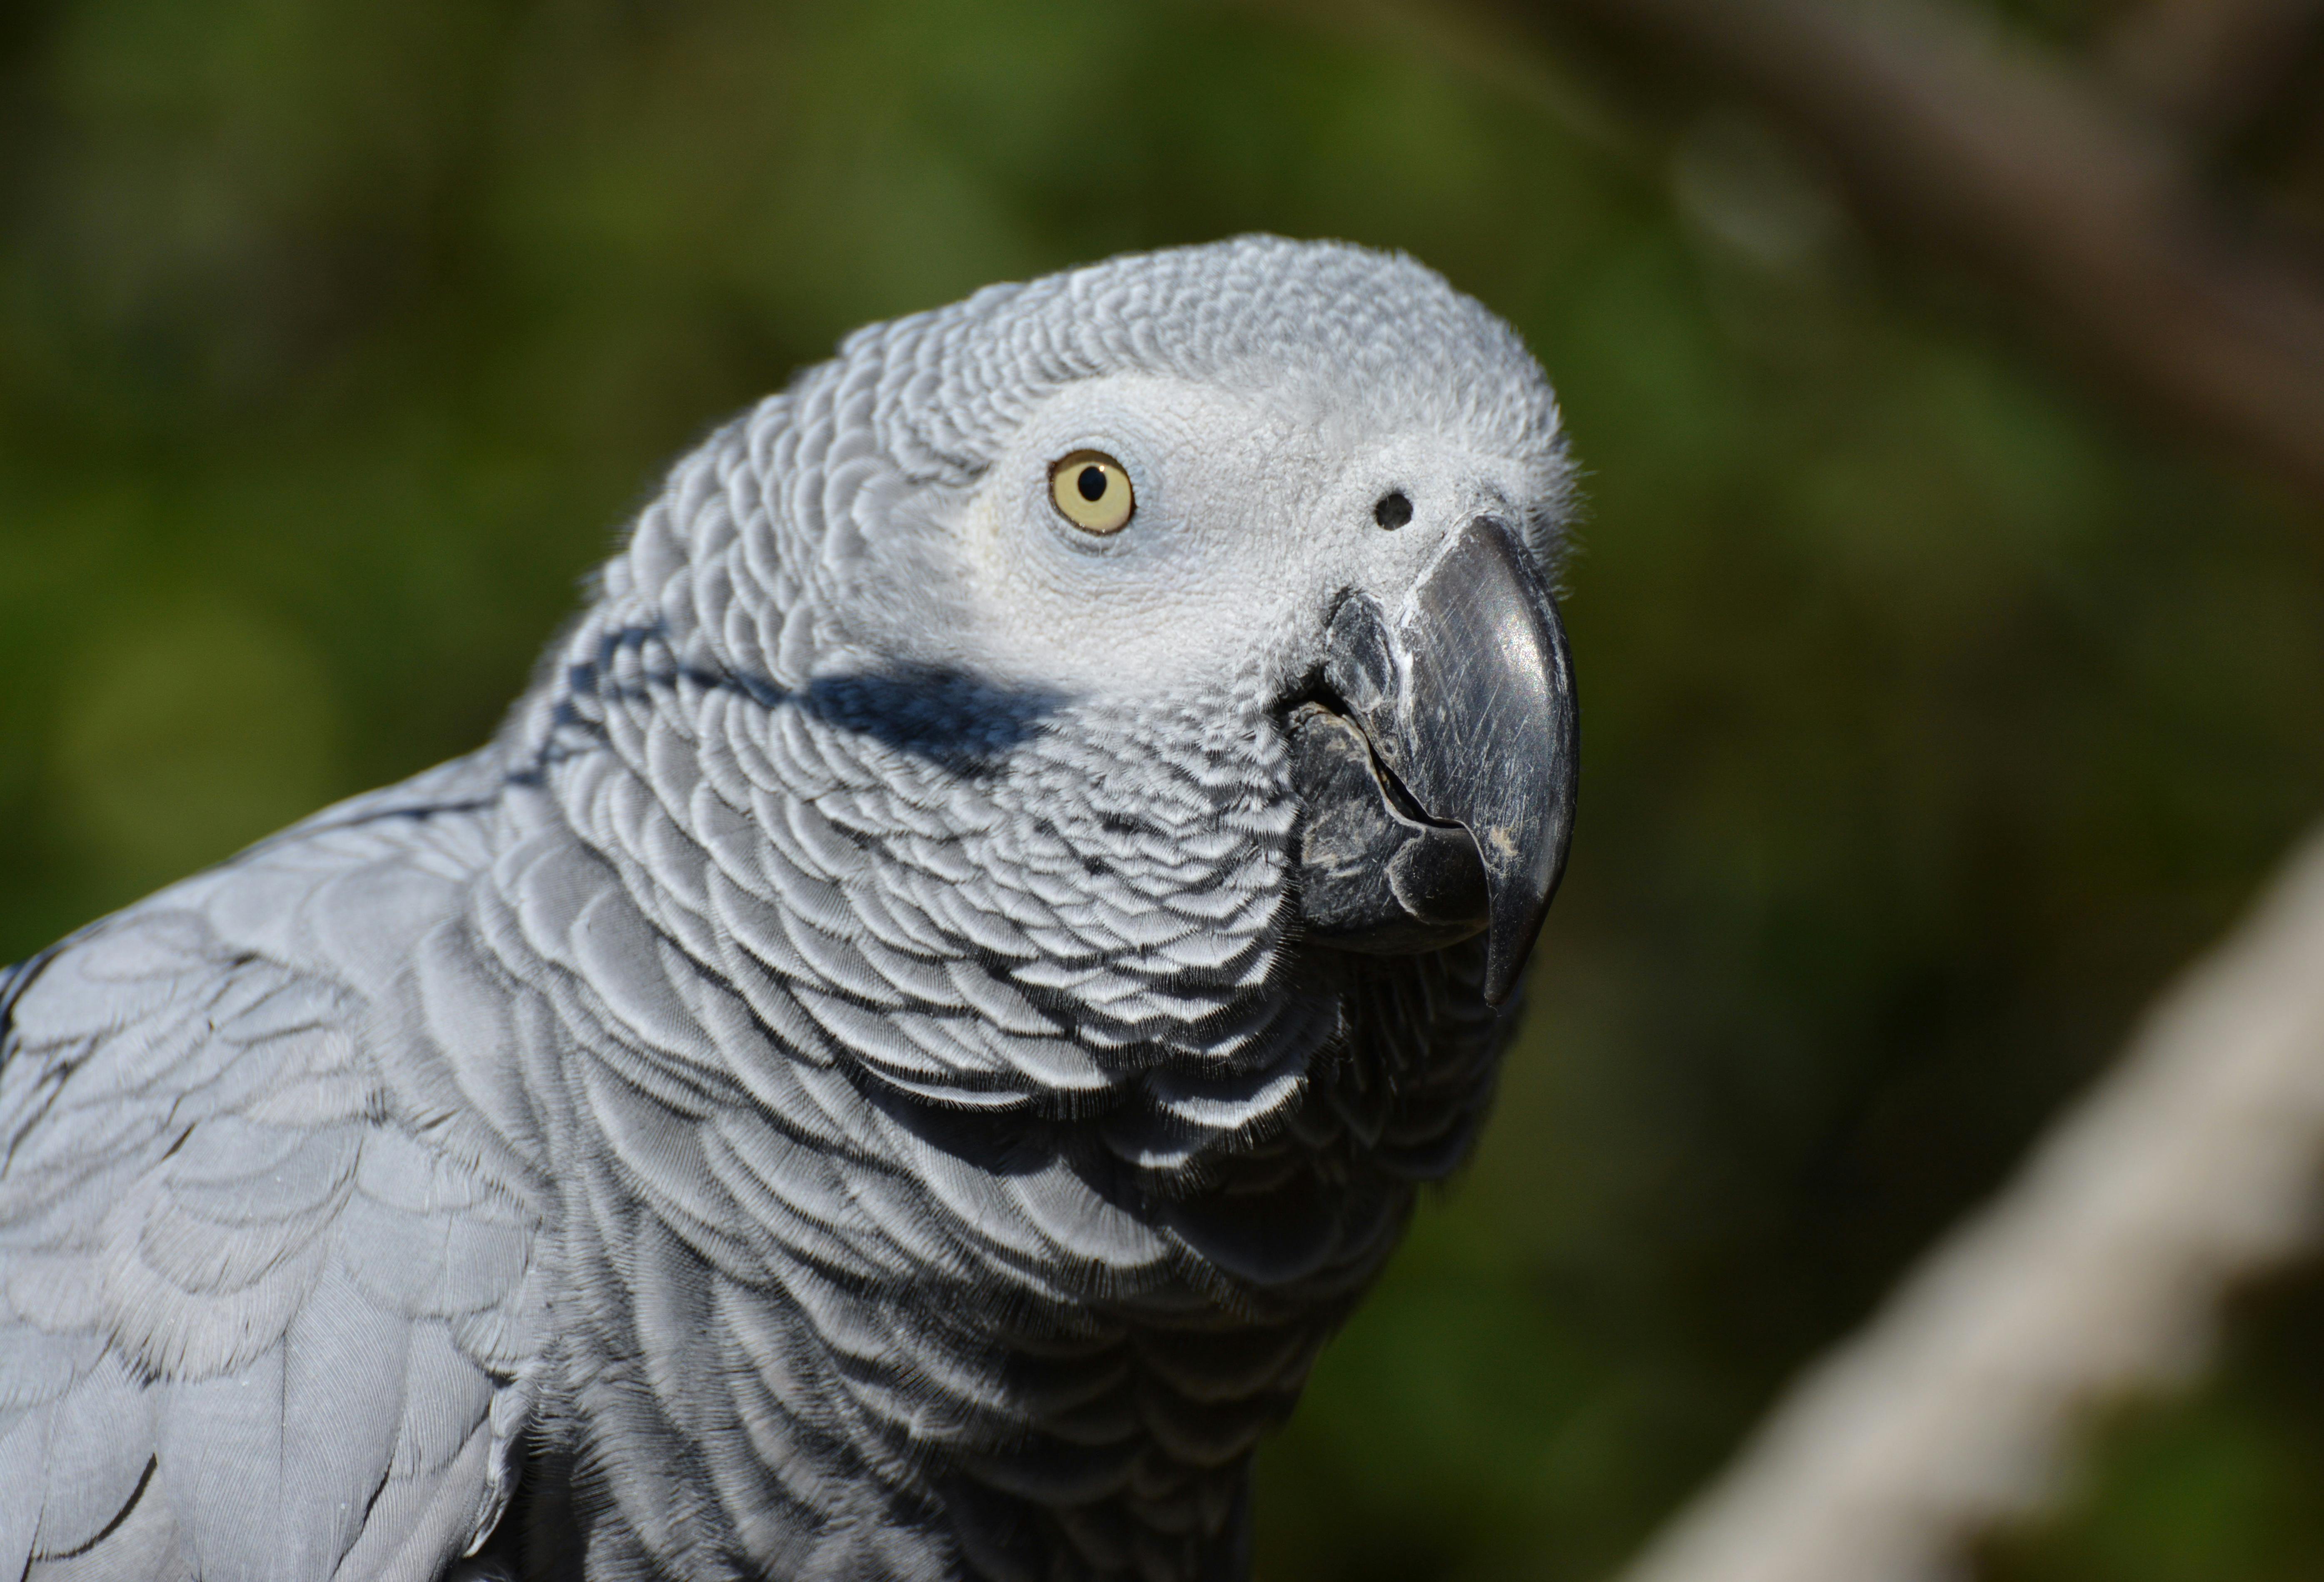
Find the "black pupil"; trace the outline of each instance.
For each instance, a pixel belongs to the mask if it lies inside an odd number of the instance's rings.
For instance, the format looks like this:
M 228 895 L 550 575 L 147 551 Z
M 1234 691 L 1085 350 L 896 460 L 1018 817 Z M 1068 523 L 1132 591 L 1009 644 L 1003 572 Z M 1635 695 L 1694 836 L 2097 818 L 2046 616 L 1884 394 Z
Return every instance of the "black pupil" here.
M 1408 523 L 1413 515 L 1413 507 L 1407 497 L 1400 491 L 1393 491 L 1380 498 L 1375 508 L 1375 520 L 1381 528 L 1392 530 L 1399 528 Z
M 1094 503 L 1105 495 L 1107 485 L 1103 468 L 1093 464 L 1085 466 L 1079 473 L 1076 482 L 1077 490 L 1085 501 Z

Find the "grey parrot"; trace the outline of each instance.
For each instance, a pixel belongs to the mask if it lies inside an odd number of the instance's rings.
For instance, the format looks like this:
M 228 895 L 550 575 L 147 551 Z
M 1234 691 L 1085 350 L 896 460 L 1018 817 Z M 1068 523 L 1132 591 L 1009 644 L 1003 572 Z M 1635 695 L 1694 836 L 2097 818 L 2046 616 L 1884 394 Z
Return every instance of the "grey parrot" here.
M 1574 691 L 1554 597 L 1571 476 L 1553 392 L 1513 330 L 1416 262 L 1342 245 L 1252 237 L 1105 262 L 865 329 L 674 465 L 490 746 L 327 811 L 0 972 L 0 1577 L 11 1582 L 432 1582 L 442 1577 L 1164 1579 L 1238 1577 L 1248 1568 L 1248 1463 L 1397 1241 L 1418 1190 L 1462 1160 L 1487 1109 L 1524 965 L 1563 865 L 1576 787 Z

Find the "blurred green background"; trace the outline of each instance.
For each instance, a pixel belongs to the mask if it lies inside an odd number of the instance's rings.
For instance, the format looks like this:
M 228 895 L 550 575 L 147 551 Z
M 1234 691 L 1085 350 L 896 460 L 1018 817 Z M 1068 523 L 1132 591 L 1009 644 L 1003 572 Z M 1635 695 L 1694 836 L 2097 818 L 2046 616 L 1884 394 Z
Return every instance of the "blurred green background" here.
M 1721 1458 L 1789 1375 L 1858 1320 L 1929 1238 L 1997 1185 L 2045 1119 L 2104 1066 L 2143 1002 L 2225 925 L 2324 800 L 2324 524 L 2316 510 L 2183 452 L 2045 356 L 2022 323 L 1870 247 L 1780 138 L 1731 112 L 1628 125 L 1573 80 L 1446 33 L 1244 8 L 1146 3 L 747 5 L 740 0 L 19 0 L 0 9 L 0 959 L 9 959 L 318 805 L 462 752 L 485 735 L 639 495 L 689 439 L 865 321 L 1111 252 L 1261 229 L 1407 248 L 1517 323 L 1560 384 L 1590 497 L 1567 604 L 1585 708 L 1583 817 L 1499 1115 L 1473 1170 L 1428 1207 L 1387 1284 L 1323 1362 L 1300 1418 L 1261 1457 L 1261 1574 L 1268 1579 L 1589 1577 L 1611 1570 Z M 2324 1280 L 2307 1272 L 2247 1301 L 2221 1373 L 2188 1400 L 2126 1410 L 2062 1515 L 1996 1545 L 1986 1568 L 2013 1579 L 2289 1577 L 2324 1573 Z

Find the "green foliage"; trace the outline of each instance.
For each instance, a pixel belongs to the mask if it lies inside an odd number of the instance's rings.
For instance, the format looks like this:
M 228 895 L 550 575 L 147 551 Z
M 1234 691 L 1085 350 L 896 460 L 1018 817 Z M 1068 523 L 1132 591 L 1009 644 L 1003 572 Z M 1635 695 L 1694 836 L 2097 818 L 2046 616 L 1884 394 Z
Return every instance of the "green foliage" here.
M 2253 1294 L 2230 1331 L 2218 1374 L 2194 1400 L 2166 1410 L 2132 1411 L 2103 1428 L 2095 1465 L 2070 1494 L 2068 1519 L 2004 1537 L 1992 1548 L 1986 1570 L 1997 1582 L 2289 1582 L 2315 1577 L 2324 1552 L 2324 1504 L 2315 1494 L 2324 1484 L 2324 1356 L 2314 1342 L 2324 1322 L 2324 1274 L 2310 1267 L 2276 1289 Z
M 1858 1317 L 1930 1235 L 1992 1188 L 2044 1116 L 2098 1068 L 2167 972 L 2218 931 L 2324 797 L 2324 538 L 2313 515 L 2204 468 L 2001 332 L 1886 272 L 1772 134 L 1711 120 L 1658 147 L 1614 152 L 1403 38 L 1200 5 L 552 0 L 31 0 L 0 20 L 0 952 L 8 959 L 319 804 L 460 752 L 487 733 L 610 536 L 664 460 L 857 323 L 1108 252 L 1262 228 L 1406 247 L 1513 318 L 1557 378 L 1588 476 L 1589 511 L 1568 579 L 1588 765 L 1577 849 L 1489 1143 L 1322 1366 L 1303 1416 L 1261 1459 L 1262 1569 L 1276 1581 L 1602 1574 L 1714 1465 L 1788 1374 Z M 2313 1488 L 2324 1398 L 2259 1390 L 2301 1348 L 2273 1329 L 2250 1338 L 2229 1383 L 2131 1434 L 2069 1528 L 2004 1557 L 2028 1578 L 2291 1575 L 2324 1554 L 2297 1495 Z

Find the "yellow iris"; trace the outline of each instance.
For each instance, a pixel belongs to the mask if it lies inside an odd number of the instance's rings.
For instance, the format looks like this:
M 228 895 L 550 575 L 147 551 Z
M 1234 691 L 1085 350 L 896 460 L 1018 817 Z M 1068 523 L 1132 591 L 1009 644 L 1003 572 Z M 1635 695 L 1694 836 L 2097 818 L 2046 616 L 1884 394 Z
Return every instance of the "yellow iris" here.
M 1093 534 L 1109 535 L 1120 530 L 1130 520 L 1136 506 L 1130 477 L 1117 460 L 1100 452 L 1081 449 L 1054 463 L 1050 474 L 1052 500 L 1059 511 L 1076 528 Z

